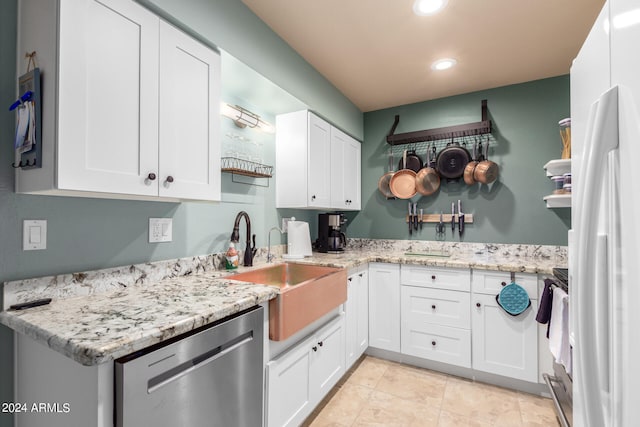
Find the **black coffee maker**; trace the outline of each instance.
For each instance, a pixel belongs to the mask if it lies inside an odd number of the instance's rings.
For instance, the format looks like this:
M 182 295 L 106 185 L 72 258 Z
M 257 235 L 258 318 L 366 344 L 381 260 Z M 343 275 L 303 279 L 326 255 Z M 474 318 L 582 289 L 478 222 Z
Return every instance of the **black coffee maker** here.
M 319 214 L 318 221 L 318 237 L 314 244 L 317 251 L 325 253 L 341 253 L 345 250 L 346 244 L 346 236 L 341 230 L 342 225 L 346 222 L 343 214 L 337 213 L 325 213 Z

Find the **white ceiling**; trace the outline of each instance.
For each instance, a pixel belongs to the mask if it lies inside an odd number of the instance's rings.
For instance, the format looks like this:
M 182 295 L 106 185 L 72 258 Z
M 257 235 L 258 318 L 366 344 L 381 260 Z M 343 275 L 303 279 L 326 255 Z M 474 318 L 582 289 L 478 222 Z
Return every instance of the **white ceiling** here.
M 443 11 L 433 16 L 416 16 L 413 12 L 413 0 L 242 0 L 246 5 L 357 106 L 364 112 L 400 105 L 560 75 L 568 73 L 571 65 L 605 0 L 450 0 Z M 437 72 L 430 70 L 431 62 L 442 57 L 453 57 L 459 62 L 453 69 Z

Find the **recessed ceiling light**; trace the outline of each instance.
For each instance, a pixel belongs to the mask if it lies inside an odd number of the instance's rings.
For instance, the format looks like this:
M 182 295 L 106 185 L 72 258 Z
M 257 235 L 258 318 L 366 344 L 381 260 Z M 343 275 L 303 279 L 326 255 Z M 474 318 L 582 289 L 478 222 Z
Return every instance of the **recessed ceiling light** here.
M 419 16 L 423 16 L 435 14 L 444 8 L 449 0 L 416 0 L 413 7 L 414 13 Z
M 455 59 L 448 58 L 444 58 L 436 61 L 431 65 L 431 69 L 436 71 L 440 71 L 448 69 L 452 67 L 458 63 Z

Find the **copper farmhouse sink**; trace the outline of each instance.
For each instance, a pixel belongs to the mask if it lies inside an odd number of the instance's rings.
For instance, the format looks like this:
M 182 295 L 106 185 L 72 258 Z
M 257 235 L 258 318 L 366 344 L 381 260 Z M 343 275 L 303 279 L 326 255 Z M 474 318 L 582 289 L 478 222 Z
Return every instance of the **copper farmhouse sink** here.
M 243 273 L 233 275 L 226 277 L 229 279 L 260 284 L 276 286 L 280 287 L 280 294 L 269 302 L 269 339 L 277 341 L 284 340 L 306 326 L 345 302 L 347 297 L 347 273 L 345 269 L 292 263 L 283 263 Z

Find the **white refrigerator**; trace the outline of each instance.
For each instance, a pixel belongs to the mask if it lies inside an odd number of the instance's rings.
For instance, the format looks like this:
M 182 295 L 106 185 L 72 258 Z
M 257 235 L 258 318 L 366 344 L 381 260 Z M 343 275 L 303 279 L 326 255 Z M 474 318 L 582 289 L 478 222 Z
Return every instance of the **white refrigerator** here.
M 608 0 L 571 68 L 572 166 L 572 229 L 569 233 L 570 337 L 573 348 L 573 415 L 574 427 L 640 426 L 640 262 L 640 111 L 640 0 Z

